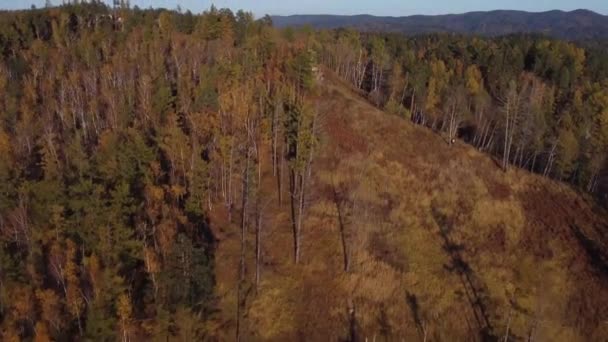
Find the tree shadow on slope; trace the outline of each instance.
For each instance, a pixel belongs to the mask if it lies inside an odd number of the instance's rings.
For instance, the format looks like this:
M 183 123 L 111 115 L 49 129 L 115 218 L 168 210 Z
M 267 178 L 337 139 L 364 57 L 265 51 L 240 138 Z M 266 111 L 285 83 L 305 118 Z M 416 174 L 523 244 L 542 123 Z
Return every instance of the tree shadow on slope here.
M 604 279 L 608 278 L 608 249 L 601 246 L 601 244 L 588 237 L 582 229 L 578 225 L 571 223 L 570 227 L 574 235 L 585 252 L 593 268 L 599 276 L 603 277 Z
M 464 259 L 462 253 L 464 246 L 455 242 L 451 236 L 453 228 L 453 221 L 433 206 L 432 209 L 432 216 L 439 228 L 440 234 L 443 241 L 443 248 L 450 259 L 450 263 L 444 266 L 447 271 L 457 274 L 465 295 L 472 310 L 480 336 L 483 341 L 496 341 L 497 337 L 494 333 L 494 329 L 490 321 L 487 303 L 486 302 L 487 294 L 483 285 L 470 266 Z
M 406 291 L 406 301 L 411 313 L 419 335 L 422 340 L 425 341 L 427 340 L 427 329 L 425 319 L 423 315 L 422 311 L 420 307 L 418 297 L 413 293 Z

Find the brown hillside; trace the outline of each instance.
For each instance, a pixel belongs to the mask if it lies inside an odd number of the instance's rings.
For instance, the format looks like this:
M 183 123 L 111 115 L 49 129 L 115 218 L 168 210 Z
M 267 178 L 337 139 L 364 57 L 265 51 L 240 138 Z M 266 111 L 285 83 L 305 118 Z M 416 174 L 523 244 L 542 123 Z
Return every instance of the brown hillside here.
M 249 290 L 243 320 L 244 340 L 319 341 L 350 340 L 391 341 L 434 341 L 469 341 L 509 335 L 509 340 L 560 341 L 603 341 L 608 335 L 608 222 L 606 213 L 586 197 L 565 186 L 519 170 L 503 173 L 489 157 L 462 143 L 450 147 L 436 133 L 379 111 L 330 75 L 322 86 L 318 107 L 323 119 L 321 140 L 313 167 L 313 182 L 303 233 L 302 264 L 293 265 L 291 232 L 287 199 L 279 206 L 276 193 L 265 194 L 273 199 L 264 212 L 261 284 L 257 292 L 254 286 L 254 236 L 251 230 L 247 250 Z M 228 224 L 226 214 L 216 209 L 211 222 L 218 241 L 216 256 L 218 306 L 216 339 L 234 339 L 240 236 L 238 224 Z M 276 182 L 270 170 L 265 170 L 262 179 L 273 190 Z M 345 271 L 344 244 L 346 249 L 349 271 Z

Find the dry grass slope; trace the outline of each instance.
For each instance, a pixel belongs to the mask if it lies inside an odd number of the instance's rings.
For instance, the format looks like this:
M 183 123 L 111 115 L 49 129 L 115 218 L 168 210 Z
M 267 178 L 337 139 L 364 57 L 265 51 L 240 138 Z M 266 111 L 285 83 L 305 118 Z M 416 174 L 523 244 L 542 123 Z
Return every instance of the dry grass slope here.
M 292 265 L 291 248 L 292 244 L 287 205 L 280 206 L 274 201 L 265 214 L 262 282 L 258 292 L 252 288 L 247 298 L 244 322 L 247 340 L 274 341 L 298 340 L 321 341 L 341 340 L 418 341 L 426 335 L 428 341 L 469 341 L 504 337 L 508 328 L 510 340 L 561 341 L 602 341 L 608 336 L 608 302 L 607 215 L 588 198 L 567 187 L 518 170 L 503 173 L 489 157 L 464 144 L 450 147 L 435 133 L 379 111 L 331 75 L 326 76 L 319 105 L 323 118 L 322 142 L 313 169 L 314 184 L 303 235 L 303 264 Z M 219 242 L 216 256 L 219 303 L 217 339 L 232 339 L 235 320 L 235 296 L 239 246 L 238 227 L 226 223 L 225 214 L 217 211 L 212 221 Z M 341 232 L 344 232 L 350 271 L 345 271 Z M 267 170 L 263 178 L 272 190 L 272 173 Z M 253 263 L 248 265 L 248 277 L 253 278 Z

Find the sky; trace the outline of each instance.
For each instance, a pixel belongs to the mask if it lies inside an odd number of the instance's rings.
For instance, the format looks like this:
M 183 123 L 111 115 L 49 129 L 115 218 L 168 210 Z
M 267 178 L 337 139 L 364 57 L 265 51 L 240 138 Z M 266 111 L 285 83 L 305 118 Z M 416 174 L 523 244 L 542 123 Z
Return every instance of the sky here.
M 268 14 L 275 15 L 306 14 L 341 14 L 345 15 L 360 14 L 367 14 L 387 16 L 403 16 L 417 14 L 435 14 L 462 13 L 472 11 L 484 11 L 498 9 L 508 9 L 532 11 L 543 11 L 555 9 L 570 10 L 582 8 L 591 10 L 608 16 L 608 0 L 461 0 L 319 0 L 159 0 L 131 0 L 131 4 L 144 8 L 153 7 L 160 7 L 174 9 L 179 5 L 183 10 L 188 9 L 194 12 L 199 12 L 209 7 L 212 3 L 219 7 L 228 7 L 234 9 L 244 9 L 252 12 L 258 17 Z M 44 6 L 45 0 L 0 0 L 0 9 L 7 9 L 28 8 L 33 4 L 39 7 Z M 64 0 L 50 0 L 54 4 L 59 4 Z M 112 0 L 106 0 L 109 4 Z

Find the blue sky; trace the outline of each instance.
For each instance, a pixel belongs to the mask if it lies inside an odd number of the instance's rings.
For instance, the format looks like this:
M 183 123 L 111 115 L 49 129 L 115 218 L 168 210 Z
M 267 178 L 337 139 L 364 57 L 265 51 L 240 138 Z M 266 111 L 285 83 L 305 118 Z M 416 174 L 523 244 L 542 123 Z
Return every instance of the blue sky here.
M 278 14 L 282 15 L 295 14 L 366 14 L 400 16 L 416 14 L 434 14 L 459 13 L 478 10 L 511 9 L 534 11 L 541 11 L 554 9 L 571 10 L 582 8 L 589 9 L 604 14 L 608 14 L 608 0 L 455 0 L 314 0 L 175 0 L 131 0 L 131 4 L 145 8 L 150 7 L 176 8 L 179 4 L 182 8 L 198 12 L 209 7 L 212 2 L 218 7 L 229 7 L 233 9 L 244 9 L 254 12 L 257 17 L 266 14 Z M 33 4 L 40 7 L 44 5 L 45 0 L 0 0 L 0 9 L 28 8 Z M 50 0 L 55 4 L 60 4 L 63 0 Z

